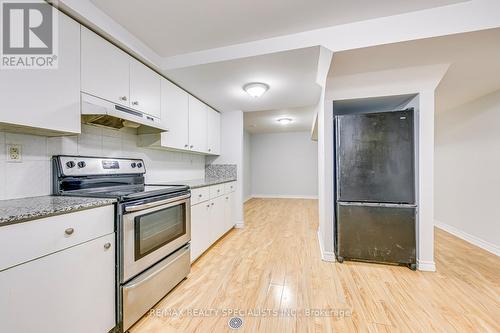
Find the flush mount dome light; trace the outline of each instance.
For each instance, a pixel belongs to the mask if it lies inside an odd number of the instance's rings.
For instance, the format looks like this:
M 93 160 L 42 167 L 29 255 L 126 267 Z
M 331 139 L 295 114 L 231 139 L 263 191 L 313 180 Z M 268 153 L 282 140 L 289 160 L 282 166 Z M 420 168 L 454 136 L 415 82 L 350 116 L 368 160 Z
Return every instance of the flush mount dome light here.
M 292 119 L 290 118 L 281 118 L 277 119 L 277 122 L 281 124 L 282 125 L 287 125 L 291 123 L 292 121 Z
M 251 96 L 255 98 L 261 97 L 269 88 L 269 85 L 259 82 L 253 82 L 247 84 L 243 86 L 243 90 L 245 91 Z

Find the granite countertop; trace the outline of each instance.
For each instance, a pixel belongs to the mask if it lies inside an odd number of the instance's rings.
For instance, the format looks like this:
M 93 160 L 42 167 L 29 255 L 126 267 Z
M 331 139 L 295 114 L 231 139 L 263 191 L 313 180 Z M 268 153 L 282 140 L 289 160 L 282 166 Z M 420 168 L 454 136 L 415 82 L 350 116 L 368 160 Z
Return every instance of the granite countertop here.
M 8 200 L 0 200 L 0 227 L 7 225 L 13 224 L 46 217 L 61 214 L 113 204 L 116 200 L 115 199 L 99 198 L 75 197 L 67 196 L 41 196 Z
M 159 183 L 156 182 L 152 185 L 186 185 L 190 187 L 190 189 L 194 189 L 208 186 L 220 184 L 229 182 L 236 181 L 236 178 L 230 177 L 226 178 L 208 178 L 191 180 L 177 181 L 173 182 Z
M 237 164 L 212 164 L 205 167 L 205 177 L 201 179 L 188 180 L 184 181 L 174 182 L 170 182 L 169 185 L 186 185 L 193 189 L 214 185 L 235 181 L 237 180 Z

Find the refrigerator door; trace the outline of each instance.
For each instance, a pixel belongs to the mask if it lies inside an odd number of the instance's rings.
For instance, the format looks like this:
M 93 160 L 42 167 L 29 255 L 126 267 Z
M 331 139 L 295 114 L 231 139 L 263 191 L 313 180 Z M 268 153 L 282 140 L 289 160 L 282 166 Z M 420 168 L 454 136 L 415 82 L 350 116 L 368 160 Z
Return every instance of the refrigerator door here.
M 412 110 L 401 111 L 365 114 L 343 115 L 336 117 L 337 165 L 338 201 L 357 202 L 406 203 L 415 204 L 414 148 L 414 116 Z
M 337 255 L 345 259 L 350 259 L 375 262 L 403 264 L 416 264 L 416 234 L 415 230 L 416 208 L 410 205 L 384 205 L 370 204 L 338 203 L 338 219 L 337 223 L 338 229 L 337 237 L 338 249 Z

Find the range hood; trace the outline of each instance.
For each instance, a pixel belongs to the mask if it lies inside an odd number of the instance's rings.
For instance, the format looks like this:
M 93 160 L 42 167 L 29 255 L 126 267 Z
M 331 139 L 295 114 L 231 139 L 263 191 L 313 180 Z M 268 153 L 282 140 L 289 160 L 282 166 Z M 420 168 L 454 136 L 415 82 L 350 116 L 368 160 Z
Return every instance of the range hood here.
M 126 127 L 139 129 L 138 130 L 141 134 L 146 133 L 160 133 L 168 130 L 161 124 L 161 120 L 158 118 L 108 101 L 85 93 L 81 93 L 81 115 L 83 123 L 112 128 L 119 129 Z

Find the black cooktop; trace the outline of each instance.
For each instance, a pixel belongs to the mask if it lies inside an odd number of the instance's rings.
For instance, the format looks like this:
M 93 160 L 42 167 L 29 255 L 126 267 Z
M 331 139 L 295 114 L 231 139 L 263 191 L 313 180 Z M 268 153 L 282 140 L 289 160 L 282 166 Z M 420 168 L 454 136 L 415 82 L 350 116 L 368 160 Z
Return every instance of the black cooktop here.
M 66 195 L 88 197 L 92 197 L 113 198 L 119 201 L 126 201 L 153 197 L 167 194 L 171 194 L 188 191 L 190 187 L 182 185 L 171 185 L 167 186 L 151 185 L 138 185 L 132 186 L 126 185 L 124 186 L 112 186 L 100 188 L 91 188 L 68 191 L 62 194 Z

